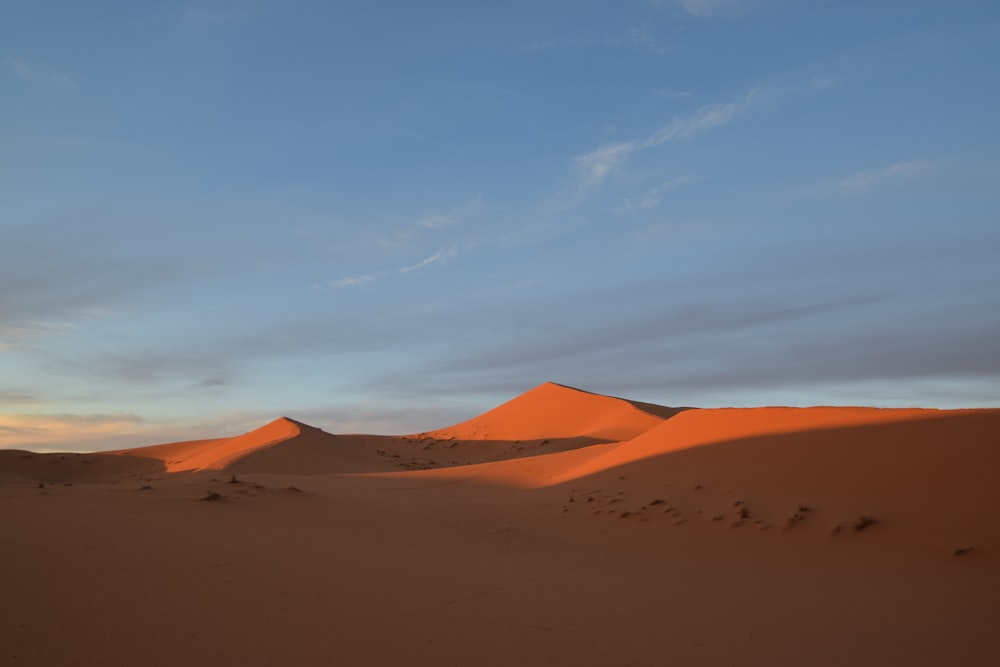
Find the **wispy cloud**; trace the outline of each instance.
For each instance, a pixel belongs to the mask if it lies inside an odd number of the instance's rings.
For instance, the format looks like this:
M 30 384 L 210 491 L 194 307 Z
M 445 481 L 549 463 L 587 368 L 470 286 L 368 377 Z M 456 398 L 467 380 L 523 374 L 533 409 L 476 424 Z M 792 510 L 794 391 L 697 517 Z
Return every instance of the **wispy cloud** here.
M 457 224 L 458 220 L 452 215 L 432 214 L 418 218 L 416 225 L 420 228 L 432 230 L 442 229 Z
M 692 115 L 675 119 L 646 138 L 617 143 L 607 144 L 576 158 L 576 162 L 581 174 L 581 184 L 587 189 L 598 185 L 624 163 L 634 152 L 647 149 L 667 143 L 688 140 L 698 135 L 726 125 L 763 99 L 766 94 L 760 89 L 754 88 L 741 100 L 724 104 L 712 104 L 701 107 Z
M 833 183 L 833 188 L 837 190 L 860 193 L 885 185 L 910 179 L 928 173 L 937 167 L 936 163 L 926 160 L 916 160 L 912 161 L 900 161 L 881 168 L 853 173 Z
M 440 263 L 457 256 L 459 251 L 458 246 L 449 246 L 439 250 L 415 264 L 403 266 L 392 270 L 388 270 L 341 279 L 332 282 L 331 286 L 338 289 L 363 286 L 394 276 L 399 276 L 414 272 L 434 264 Z
M 356 242 L 359 247 L 374 247 L 382 252 L 398 255 L 404 253 L 412 255 L 418 247 L 426 247 L 430 239 L 446 230 L 459 226 L 481 213 L 484 208 L 481 194 L 470 199 L 447 210 L 420 215 L 391 233 L 371 234 L 365 235 Z M 443 262 L 458 255 L 461 246 L 457 243 L 452 243 L 443 247 L 418 262 L 401 266 L 397 268 L 365 273 L 336 280 L 328 284 L 337 289 L 364 286 L 391 277 L 414 272 L 430 265 Z M 463 246 L 467 249 L 473 245 L 468 243 Z
M 581 173 L 584 187 L 593 187 L 600 183 L 615 169 L 626 160 L 631 153 L 636 149 L 637 144 L 633 141 L 604 145 L 586 154 L 577 157 L 576 161 Z
M 331 285 L 335 288 L 357 287 L 374 282 L 377 278 L 379 274 L 367 274 L 364 275 L 347 278 L 334 281 Z
M 728 124 L 738 116 L 756 103 L 762 96 L 762 92 L 758 89 L 752 89 L 743 100 L 725 104 L 713 104 L 702 107 L 693 115 L 683 118 L 676 119 L 639 144 L 638 148 L 647 148 L 669 142 L 689 139 L 699 134 Z
M 360 243 L 364 245 L 374 245 L 383 250 L 396 250 L 409 246 L 422 236 L 462 224 L 482 211 L 484 207 L 481 194 L 444 211 L 426 213 L 388 233 L 369 234 L 363 237 Z
M 44 84 L 56 89 L 71 90 L 77 88 L 77 84 L 69 75 L 54 70 L 19 56 L 7 56 L 4 60 L 4 66 L 7 71 L 26 81 Z
M 398 273 L 402 274 L 412 272 L 433 264 L 438 263 L 457 256 L 458 249 L 454 246 L 445 248 L 439 250 L 430 256 L 415 264 L 410 266 L 406 266 L 398 269 Z

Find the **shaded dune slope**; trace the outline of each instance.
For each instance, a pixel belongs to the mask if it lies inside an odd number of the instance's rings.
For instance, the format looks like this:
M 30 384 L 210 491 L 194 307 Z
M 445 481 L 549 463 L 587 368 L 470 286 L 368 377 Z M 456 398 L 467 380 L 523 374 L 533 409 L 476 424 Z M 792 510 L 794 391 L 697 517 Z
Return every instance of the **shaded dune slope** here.
M 43 481 L 53 483 L 91 482 L 96 483 L 114 482 L 134 475 L 155 475 L 165 471 L 165 465 L 155 458 L 143 455 L 120 455 L 110 456 L 103 453 L 94 454 L 38 453 L 21 450 L 0 450 L 0 481 L 6 479 L 11 481 L 24 480 Z
M 585 465 L 566 470 L 566 479 L 584 476 L 632 462 L 686 449 L 751 437 L 763 437 L 780 434 L 813 432 L 820 429 L 840 428 L 867 424 L 900 422 L 938 417 L 949 414 L 945 411 L 918 409 L 890 409 L 843 407 L 815 407 L 809 408 L 763 407 L 759 408 L 729 408 L 689 410 L 630 439 L 592 459 Z
M 789 494 L 852 492 L 858 486 L 852 481 L 866 478 L 883 480 L 885 488 L 900 488 L 891 479 L 905 474 L 911 480 L 925 479 L 914 473 L 964 475 L 981 480 L 984 462 L 986 471 L 995 471 L 1000 463 L 1000 410 L 952 410 L 851 408 L 829 407 L 797 408 L 772 407 L 758 408 L 689 409 L 627 440 L 597 443 L 567 451 L 451 469 L 421 472 L 422 476 L 458 479 L 464 477 L 524 487 L 539 487 L 567 483 L 584 478 L 633 474 L 652 480 L 676 478 L 683 469 L 696 484 L 698 478 L 723 480 L 729 484 L 749 479 L 759 486 Z M 873 481 L 866 488 L 872 491 L 877 484 Z
M 137 455 L 161 461 L 167 473 L 205 470 L 256 473 L 290 474 L 337 473 L 384 470 L 389 468 L 365 449 L 358 447 L 342 436 L 337 436 L 297 421 L 282 417 L 259 428 L 236 437 L 181 442 L 121 451 L 113 454 Z

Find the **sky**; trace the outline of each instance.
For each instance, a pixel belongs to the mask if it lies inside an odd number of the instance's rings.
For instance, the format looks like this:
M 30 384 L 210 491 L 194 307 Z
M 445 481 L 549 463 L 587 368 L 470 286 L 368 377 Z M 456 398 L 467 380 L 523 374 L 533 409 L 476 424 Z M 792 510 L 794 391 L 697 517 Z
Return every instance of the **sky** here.
M 0 448 L 91 450 L 242 433 L 284 414 L 332 432 L 409 433 L 460 422 L 546 381 L 672 406 L 835 405 L 979 407 L 1000 403 L 1000 2 L 967 0 L 424 0 L 165 0 L 154 2 L 0 0 Z

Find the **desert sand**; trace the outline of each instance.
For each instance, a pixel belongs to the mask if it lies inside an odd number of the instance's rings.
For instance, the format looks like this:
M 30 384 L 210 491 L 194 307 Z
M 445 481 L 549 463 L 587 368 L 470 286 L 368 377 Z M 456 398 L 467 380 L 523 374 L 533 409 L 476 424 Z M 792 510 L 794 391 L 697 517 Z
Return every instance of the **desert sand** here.
M 308 665 L 1000 665 L 1000 410 L 820 408 L 671 409 L 546 383 L 471 420 L 439 430 L 402 436 L 335 435 L 283 417 L 245 435 L 88 454 L 46 454 L 0 450 L 0 600 L 0 664 L 48 666 Z

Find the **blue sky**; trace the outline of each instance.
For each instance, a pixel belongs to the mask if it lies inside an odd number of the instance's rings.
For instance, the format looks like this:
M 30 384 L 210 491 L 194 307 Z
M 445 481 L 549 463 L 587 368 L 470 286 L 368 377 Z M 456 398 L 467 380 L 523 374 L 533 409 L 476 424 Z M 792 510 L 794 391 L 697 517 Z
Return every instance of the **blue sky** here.
M 0 447 L 105 448 L 243 431 L 285 414 L 335 432 L 410 432 L 458 422 L 546 380 L 668 405 L 853 404 L 948 407 L 1000 405 L 1000 5 L 993 1 L 657 0 L 509 2 L 265 1 L 60 2 L 0 0 Z

